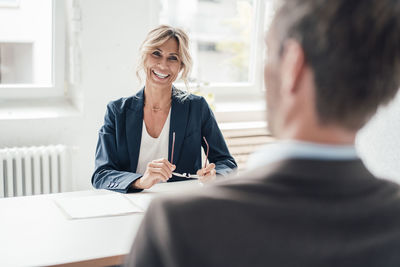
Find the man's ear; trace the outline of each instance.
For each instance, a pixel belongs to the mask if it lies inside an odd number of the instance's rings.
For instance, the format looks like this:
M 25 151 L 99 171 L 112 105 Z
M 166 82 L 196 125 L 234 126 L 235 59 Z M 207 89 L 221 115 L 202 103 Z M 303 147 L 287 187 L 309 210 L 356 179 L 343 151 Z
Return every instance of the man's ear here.
M 283 49 L 283 52 L 281 58 L 281 84 L 282 92 L 292 94 L 290 93 L 295 93 L 301 74 L 305 65 L 305 59 L 304 52 L 300 44 L 296 40 L 290 39 L 285 42 Z

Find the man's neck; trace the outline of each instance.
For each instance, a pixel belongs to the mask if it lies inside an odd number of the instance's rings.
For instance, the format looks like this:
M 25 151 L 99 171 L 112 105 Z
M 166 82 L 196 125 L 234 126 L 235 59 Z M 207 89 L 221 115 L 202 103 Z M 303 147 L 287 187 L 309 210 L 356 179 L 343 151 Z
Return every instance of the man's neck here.
M 291 130 L 289 127 L 284 131 L 282 133 L 280 137 L 283 139 L 289 139 L 307 142 L 334 145 L 352 145 L 354 144 L 357 131 L 353 130 L 349 130 L 335 125 L 319 126 L 321 125 L 307 125 L 307 127 L 291 127 Z

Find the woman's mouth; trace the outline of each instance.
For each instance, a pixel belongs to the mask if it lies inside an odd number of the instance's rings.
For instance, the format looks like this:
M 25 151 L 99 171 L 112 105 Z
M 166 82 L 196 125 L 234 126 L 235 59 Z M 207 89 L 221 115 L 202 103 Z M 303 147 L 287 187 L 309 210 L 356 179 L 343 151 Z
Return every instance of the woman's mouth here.
M 170 76 L 169 74 L 165 74 L 158 72 L 157 72 L 153 70 L 152 71 L 157 77 L 161 79 L 165 79 Z

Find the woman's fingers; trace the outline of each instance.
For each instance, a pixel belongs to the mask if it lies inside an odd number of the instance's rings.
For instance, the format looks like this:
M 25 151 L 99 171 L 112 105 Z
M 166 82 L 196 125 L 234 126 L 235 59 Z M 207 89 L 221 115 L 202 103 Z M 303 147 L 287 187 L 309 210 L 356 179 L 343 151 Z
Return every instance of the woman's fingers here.
M 208 177 L 206 176 L 215 176 L 216 175 L 216 171 L 217 170 L 213 169 L 211 170 L 204 175 L 204 176 Z
M 166 181 L 170 178 L 170 174 L 163 168 L 151 167 L 149 166 L 148 168 L 153 179 L 157 179 L 158 178 L 164 180 L 162 181 Z M 172 171 L 171 174 L 172 176 Z
M 214 168 L 213 170 L 212 170 L 205 175 L 204 176 L 200 176 L 199 178 L 200 182 L 204 183 L 209 182 L 210 182 L 216 179 L 216 172 Z
M 199 176 L 199 180 L 204 183 L 204 182 L 208 182 L 214 180 L 216 176 L 215 164 L 213 163 L 212 163 L 208 165 L 207 164 L 206 168 L 201 169 L 197 171 L 197 173 Z
M 159 170 L 163 172 L 167 178 L 173 177 L 172 176 L 172 171 L 166 164 L 157 162 L 151 162 L 150 164 L 149 162 L 148 168 L 150 168 L 154 170 Z
M 205 169 L 206 174 L 207 173 L 213 170 L 215 171 L 215 167 L 216 167 L 214 163 L 211 163 L 207 165 Z
M 176 166 L 168 162 L 168 160 L 164 159 L 158 159 L 156 160 L 152 160 L 154 161 L 148 163 L 147 166 L 145 173 L 140 179 L 140 183 L 141 188 L 146 189 L 150 188 L 151 187 L 155 184 L 161 181 L 167 182 L 170 177 L 172 177 L 172 171 L 175 170 Z
M 197 171 L 197 175 L 201 176 L 214 175 L 215 175 L 216 171 L 215 173 L 215 164 L 213 163 L 211 163 L 207 165 L 206 168 L 201 169 Z
M 167 159 L 163 158 L 155 160 L 152 162 L 162 163 L 166 165 L 170 170 L 171 168 L 171 171 L 175 170 L 176 166 L 168 161 Z

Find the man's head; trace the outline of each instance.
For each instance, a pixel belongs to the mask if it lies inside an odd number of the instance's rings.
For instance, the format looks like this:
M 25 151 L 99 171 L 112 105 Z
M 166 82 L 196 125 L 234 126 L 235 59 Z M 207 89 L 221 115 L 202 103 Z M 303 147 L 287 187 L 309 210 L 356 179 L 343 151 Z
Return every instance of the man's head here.
M 265 67 L 265 78 L 267 93 L 268 117 L 271 130 L 279 136 L 286 124 L 290 122 L 300 113 L 304 113 L 304 118 L 314 119 L 320 127 L 335 125 L 349 131 L 356 131 L 363 126 L 376 111 L 379 105 L 387 103 L 395 96 L 400 84 L 400 0 L 337 0 L 333 1 L 323 0 L 282 0 L 267 37 L 268 52 Z

